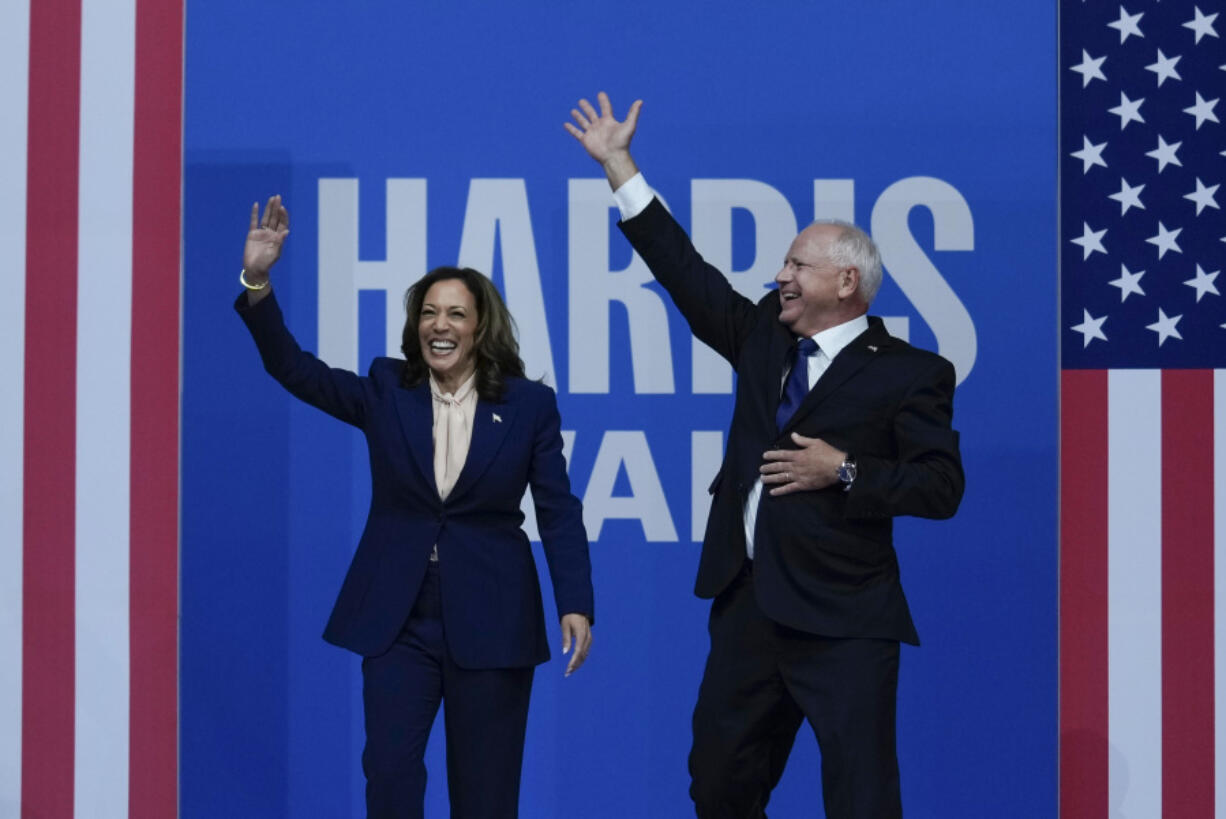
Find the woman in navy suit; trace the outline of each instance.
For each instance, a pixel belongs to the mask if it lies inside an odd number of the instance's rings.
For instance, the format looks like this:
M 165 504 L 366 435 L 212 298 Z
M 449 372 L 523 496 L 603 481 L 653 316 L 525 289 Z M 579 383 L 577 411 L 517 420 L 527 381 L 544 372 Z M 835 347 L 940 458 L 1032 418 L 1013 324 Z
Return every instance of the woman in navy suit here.
M 268 277 L 289 232 L 288 211 L 274 195 L 261 215 L 253 205 L 236 308 L 251 332 L 267 371 L 295 396 L 364 431 L 369 447 L 373 497 L 367 522 L 324 633 L 324 639 L 362 655 L 366 744 L 362 757 L 369 817 L 421 817 L 425 785 L 424 748 L 440 703 L 444 698 L 449 793 L 453 817 L 516 817 L 525 728 L 534 666 L 549 659 L 540 588 L 519 505 L 530 485 L 561 623 L 564 655 L 573 647 L 566 675 L 578 669 L 588 655 L 594 611 L 590 561 L 580 502 L 570 493 L 554 391 L 525 377 L 510 315 L 492 282 L 475 270 L 446 267 L 433 270 L 408 290 L 402 348 L 405 359 L 376 358 L 366 377 L 330 367 L 299 347 L 284 323 Z

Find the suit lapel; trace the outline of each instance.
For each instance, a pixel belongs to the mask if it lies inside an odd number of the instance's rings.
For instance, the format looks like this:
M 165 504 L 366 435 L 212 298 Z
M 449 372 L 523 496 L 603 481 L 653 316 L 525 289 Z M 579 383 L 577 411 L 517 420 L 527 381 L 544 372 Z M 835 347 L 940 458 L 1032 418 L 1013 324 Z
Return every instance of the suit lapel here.
M 512 401 L 495 404 L 479 399 L 475 412 L 471 441 L 465 464 L 448 499 L 449 503 L 461 496 L 477 482 L 493 461 L 513 423 L 516 407 Z
M 870 327 L 841 350 L 804 399 L 780 434 L 789 434 L 797 423 L 819 406 L 822 402 L 884 350 L 892 342 L 880 319 L 870 318 Z
M 797 339 L 785 328 L 776 322 L 776 331 L 771 334 L 768 342 L 767 361 L 771 363 L 760 376 L 767 381 L 766 388 L 768 417 L 771 421 L 772 429 L 782 397 L 783 375 L 788 364 L 791 351 Z
M 433 457 L 433 407 L 428 384 L 423 384 L 411 389 L 395 389 L 396 405 L 401 425 L 411 453 L 433 494 L 437 497 L 438 492 L 434 474 Z

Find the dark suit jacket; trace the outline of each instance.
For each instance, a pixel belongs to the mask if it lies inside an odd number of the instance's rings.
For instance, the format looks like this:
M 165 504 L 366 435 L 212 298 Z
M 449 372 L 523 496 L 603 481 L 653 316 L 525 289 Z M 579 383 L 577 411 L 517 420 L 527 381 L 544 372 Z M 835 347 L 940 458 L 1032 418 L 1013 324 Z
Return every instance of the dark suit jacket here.
M 769 448 L 795 448 L 790 433 L 821 439 L 855 456 L 859 473 L 848 493 L 840 483 L 825 489 L 772 497 L 764 490 L 756 522 L 754 588 L 761 610 L 776 622 L 811 633 L 834 637 L 884 638 L 919 643 L 902 589 L 892 535 L 892 518 L 901 514 L 943 519 L 956 513 L 964 485 L 956 432 L 951 427 L 955 373 L 949 361 L 889 336 L 879 319 L 838 354 L 782 432 L 775 427 L 782 377 L 794 336 L 779 321 L 779 291 L 772 291 L 756 304 L 737 293 L 718 270 L 706 263 L 657 199 L 643 213 L 620 224 L 623 232 L 673 299 L 696 336 L 729 361 L 737 373 L 735 408 L 723 464 L 710 489 L 713 497 L 696 583 L 698 597 L 716 597 L 737 574 L 746 556 L 742 509 Z
M 478 400 L 470 448 L 464 468 L 446 502 L 440 500 L 434 480 L 431 394 L 427 383 L 411 390 L 400 387 L 402 360 L 378 357 L 366 377 L 328 366 L 300 348 L 286 327 L 274 295 L 249 308 L 244 293 L 235 304 L 259 349 L 266 370 L 295 396 L 362 430 L 368 443 L 372 480 L 372 500 L 367 522 L 325 631 L 325 640 L 368 657 L 381 654 L 391 645 L 411 611 L 434 544 L 438 546 L 446 638 L 455 662 L 465 668 L 524 667 L 549 659 L 539 583 L 519 504 L 530 484 L 559 614 L 594 614 L 588 543 L 579 502 L 569 491 L 555 393 L 541 384 L 511 377 L 501 404 Z

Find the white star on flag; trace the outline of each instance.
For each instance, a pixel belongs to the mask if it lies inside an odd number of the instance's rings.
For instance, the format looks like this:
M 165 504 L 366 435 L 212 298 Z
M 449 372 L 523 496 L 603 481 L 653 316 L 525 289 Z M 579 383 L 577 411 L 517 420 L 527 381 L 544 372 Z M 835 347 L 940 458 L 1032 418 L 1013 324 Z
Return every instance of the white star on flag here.
M 1199 7 L 1194 7 L 1194 19 L 1183 24 L 1183 27 L 1191 29 L 1195 32 L 1195 44 L 1199 44 L 1202 37 L 1207 35 L 1215 37 L 1219 37 L 1213 25 L 1218 15 L 1216 12 L 1211 15 L 1206 16 L 1200 11 Z
M 1199 177 L 1196 180 L 1196 191 L 1186 194 L 1182 197 L 1195 203 L 1197 207 L 1196 214 L 1199 216 L 1202 210 L 1206 207 L 1211 207 L 1216 209 L 1220 209 L 1215 199 L 1215 195 L 1220 185 L 1216 184 L 1211 187 L 1204 186 Z
M 1107 316 L 1096 318 L 1092 317 L 1088 310 L 1083 310 L 1083 322 L 1070 328 L 1083 335 L 1083 347 L 1087 347 L 1092 340 L 1099 339 L 1104 341 L 1108 340 L 1102 330 L 1103 323 L 1107 320 Z
M 1106 81 L 1106 78 L 1101 68 L 1106 59 L 1105 56 L 1098 58 L 1091 58 L 1087 51 L 1083 49 L 1082 56 L 1083 56 L 1082 63 L 1070 67 L 1070 70 L 1082 74 L 1083 88 L 1088 85 L 1091 80 L 1096 79 Z
M 1118 20 L 1107 24 L 1108 27 L 1117 29 L 1120 34 L 1120 43 L 1124 43 L 1130 35 L 1135 35 L 1143 38 L 1144 36 L 1138 26 L 1139 21 L 1145 12 L 1141 12 L 1134 15 L 1129 15 L 1122 5 L 1119 11 L 1120 16 Z
M 1204 100 L 1197 90 L 1195 93 L 1195 104 L 1187 108 L 1183 109 L 1184 112 L 1195 117 L 1196 121 L 1195 127 L 1198 130 L 1205 121 L 1210 121 L 1216 123 L 1220 123 L 1213 109 L 1219 101 L 1219 97 L 1209 101 Z
M 1125 265 L 1121 265 L 1121 276 L 1108 283 L 1120 289 L 1120 302 L 1124 302 L 1129 295 L 1135 293 L 1144 297 L 1145 294 L 1139 283 L 1141 278 L 1145 274 L 1144 270 L 1131 273 Z
M 1103 167 L 1107 167 L 1106 162 L 1102 159 L 1101 154 L 1107 144 L 1106 142 L 1096 145 L 1091 144 L 1087 137 L 1083 136 L 1083 147 L 1080 151 L 1072 152 L 1071 155 L 1083 161 L 1083 173 L 1087 173 L 1090 168 L 1095 165 L 1099 165 Z
M 1142 123 L 1146 122 L 1139 112 L 1140 106 L 1145 102 L 1144 98 L 1134 100 L 1130 100 L 1122 90 L 1120 96 L 1120 104 L 1114 108 L 1108 109 L 1109 113 L 1114 114 L 1120 118 L 1120 130 L 1123 131 L 1127 124 L 1134 121 Z
M 1176 328 L 1183 315 L 1168 317 L 1160 307 L 1158 310 L 1158 320 L 1153 324 L 1147 325 L 1146 329 L 1152 330 L 1158 334 L 1158 346 L 1161 347 L 1165 340 L 1171 336 L 1182 341 L 1182 337 Z
M 1146 239 L 1147 242 L 1155 245 L 1158 249 L 1158 256 L 1160 260 L 1165 254 L 1169 250 L 1182 253 L 1181 249 L 1178 245 L 1176 241 L 1179 235 L 1182 231 L 1182 228 L 1177 228 L 1172 231 L 1168 231 L 1160 220 L 1158 226 L 1158 233 L 1154 236 Z
M 1176 65 L 1182 57 L 1178 56 L 1170 58 L 1165 57 L 1160 47 L 1157 51 L 1157 57 L 1156 62 L 1146 66 L 1146 69 L 1155 73 L 1157 77 L 1157 85 L 1160 87 L 1166 79 L 1183 80 L 1177 71 Z M 1102 59 L 1106 60 L 1105 55 Z M 1105 81 L 1105 77 L 1101 78 Z
M 1087 223 L 1084 223 L 1083 234 L 1080 238 L 1074 238 L 1070 240 L 1072 243 L 1080 245 L 1083 249 L 1083 261 L 1087 259 L 1093 252 L 1100 252 L 1106 254 L 1106 250 L 1102 243 L 1102 239 L 1108 230 L 1104 228 L 1102 231 L 1093 231 Z
M 1206 273 L 1198 263 L 1196 266 L 1196 276 L 1192 279 L 1182 282 L 1186 285 L 1196 290 L 1196 301 L 1199 303 L 1202 297 L 1207 293 L 1215 295 L 1220 295 L 1215 285 L 1215 280 L 1221 271 L 1215 271 Z
M 1145 155 L 1153 158 L 1158 161 L 1158 172 L 1161 173 L 1169 163 L 1182 167 L 1182 163 L 1178 158 L 1176 153 L 1181 146 L 1183 142 L 1167 143 L 1160 134 L 1158 137 L 1158 146 L 1152 151 L 1146 153 Z
M 1125 179 L 1121 177 L 1121 188 L 1119 193 L 1111 194 L 1107 197 L 1121 203 L 1121 216 L 1127 213 L 1130 207 L 1136 207 L 1140 209 L 1145 209 L 1144 205 L 1141 201 L 1139 195 L 1146 185 L 1142 184 L 1134 187 L 1128 185 Z

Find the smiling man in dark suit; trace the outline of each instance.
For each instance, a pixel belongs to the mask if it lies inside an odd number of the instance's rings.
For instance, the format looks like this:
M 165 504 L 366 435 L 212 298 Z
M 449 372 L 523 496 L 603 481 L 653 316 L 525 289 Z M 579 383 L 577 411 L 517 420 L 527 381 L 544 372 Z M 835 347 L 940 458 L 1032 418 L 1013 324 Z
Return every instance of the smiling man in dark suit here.
M 695 335 L 730 362 L 738 375 L 735 407 L 723 464 L 711 487 L 713 499 L 696 582 L 696 594 L 713 600 L 709 625 L 711 646 L 693 717 L 690 790 L 699 817 L 762 817 L 802 720 L 810 721 L 821 749 L 823 795 L 828 818 L 902 816 L 895 734 L 895 710 L 900 642 L 919 643 L 900 582 L 891 530 L 895 515 L 950 518 L 960 503 L 964 481 L 956 432 L 951 428 L 955 372 L 949 361 L 889 336 L 880 319 L 866 314 L 883 276 L 874 242 L 854 224 L 815 222 L 794 238 L 775 281 L 779 287 L 755 303 L 737 293 L 720 272 L 705 262 L 648 186 L 628 151 L 642 104 L 637 100 L 620 122 L 602 91 L 598 111 L 583 99 L 565 127 L 604 168 L 623 218 L 619 226 L 683 314 Z

